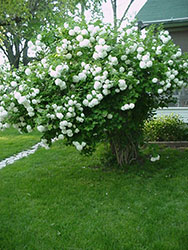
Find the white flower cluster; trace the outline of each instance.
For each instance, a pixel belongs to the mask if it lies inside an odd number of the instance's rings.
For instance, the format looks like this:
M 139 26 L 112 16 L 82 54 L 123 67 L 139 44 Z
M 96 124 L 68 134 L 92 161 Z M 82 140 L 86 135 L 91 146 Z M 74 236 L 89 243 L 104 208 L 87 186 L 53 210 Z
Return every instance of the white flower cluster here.
M 145 51 L 143 47 L 138 47 L 137 52 L 138 52 L 137 57 L 139 61 L 140 59 L 140 61 L 139 65 L 141 69 L 144 69 L 152 67 L 153 63 L 151 57 L 150 58 L 150 54 L 148 51 L 146 54 L 142 55 L 142 51 L 143 52 Z
M 129 103 L 131 104 L 126 104 L 121 107 L 122 112 L 123 111 L 131 109 L 134 109 L 135 105 L 134 103 Z
M 153 162 L 160 160 L 160 155 L 155 156 L 157 157 L 152 157 L 151 156 L 150 161 Z
M 37 36 L 37 40 L 34 42 L 36 43 L 34 43 L 30 41 L 28 43 L 29 52 L 29 56 L 34 57 L 35 57 L 37 53 L 42 52 L 46 50 L 46 45 L 42 42 L 41 41 L 42 37 L 40 34 Z
M 39 125 L 38 127 L 37 125 L 37 130 L 42 133 L 46 130 L 44 126 L 43 125 Z
M 48 70 L 50 76 L 53 78 L 60 78 L 63 72 L 66 73 L 68 72 L 69 68 L 70 67 L 66 64 L 59 64 L 61 65 L 57 65 L 54 71 L 51 65 L 49 68 L 49 72 Z M 61 84 L 60 85 L 61 87 Z
M 171 40 L 171 36 L 170 36 L 168 31 L 167 30 L 165 31 L 161 31 L 160 33 L 160 37 L 161 41 L 165 44 L 169 42 Z
M 123 91 L 127 89 L 127 86 L 125 80 L 120 79 L 118 82 L 118 85 L 121 91 Z
M 83 112 L 83 109 L 80 103 L 75 100 L 74 101 L 74 96 L 71 96 L 71 98 L 66 98 L 67 103 L 62 107 L 58 107 L 57 105 L 53 105 L 54 109 L 55 114 L 56 112 L 56 117 L 61 120 L 59 124 L 59 129 L 60 127 L 61 133 L 58 137 L 59 139 L 63 139 L 66 134 L 68 137 L 72 137 L 74 134 L 74 133 L 78 134 L 80 130 L 77 127 L 75 123 L 74 125 L 71 121 L 71 119 L 75 118 L 75 119 L 78 123 L 82 123 L 84 122 L 84 118 L 85 116 Z M 79 116 L 77 113 L 77 109 L 80 114 Z M 63 114 L 59 111 L 62 110 Z
M 31 117 L 35 115 L 34 110 L 35 109 L 31 106 L 31 102 L 27 96 L 24 96 L 19 93 L 21 92 L 14 91 L 14 96 L 16 100 L 17 100 L 19 104 L 24 106 L 28 112 L 28 115 Z
M 111 46 L 110 46 L 106 44 L 105 45 L 106 41 L 102 38 L 100 38 L 97 45 L 95 46 L 95 50 L 93 56 L 94 59 L 96 60 L 101 58 L 102 59 L 103 59 L 109 54 L 107 53 L 111 51 Z
M 61 90 L 66 89 L 67 85 L 66 87 L 66 82 L 61 80 L 62 79 L 57 78 L 55 81 L 55 84 L 60 87 Z
M 1 122 L 8 116 L 8 112 L 5 110 L 3 106 L 0 106 L 0 122 Z
M 83 149 L 86 145 L 86 143 L 84 142 L 80 143 L 77 141 L 73 141 L 72 143 L 76 148 L 78 151 L 84 150 Z

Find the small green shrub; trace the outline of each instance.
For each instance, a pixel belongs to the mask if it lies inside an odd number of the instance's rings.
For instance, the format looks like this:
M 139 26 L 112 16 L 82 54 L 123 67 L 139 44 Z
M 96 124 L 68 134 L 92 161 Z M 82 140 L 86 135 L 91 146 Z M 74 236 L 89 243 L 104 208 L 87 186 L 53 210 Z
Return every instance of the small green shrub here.
M 145 141 L 173 141 L 188 140 L 188 125 L 184 123 L 180 116 L 179 115 L 171 114 L 172 115 L 168 115 L 152 118 L 154 119 L 148 120 L 146 121 L 144 125 L 144 135 Z

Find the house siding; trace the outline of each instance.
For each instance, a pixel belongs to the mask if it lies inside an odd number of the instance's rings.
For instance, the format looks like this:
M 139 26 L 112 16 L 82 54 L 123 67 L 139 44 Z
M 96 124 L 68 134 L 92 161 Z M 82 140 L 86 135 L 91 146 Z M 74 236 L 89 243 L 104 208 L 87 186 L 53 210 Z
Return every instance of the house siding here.
M 169 30 L 171 36 L 175 44 L 179 45 L 183 52 L 188 52 L 188 28 L 187 30 L 183 30 L 171 31 Z
M 170 108 L 165 108 L 156 110 L 156 115 L 157 117 L 165 115 L 175 114 L 180 116 L 185 123 L 188 123 L 188 107 L 172 107 Z

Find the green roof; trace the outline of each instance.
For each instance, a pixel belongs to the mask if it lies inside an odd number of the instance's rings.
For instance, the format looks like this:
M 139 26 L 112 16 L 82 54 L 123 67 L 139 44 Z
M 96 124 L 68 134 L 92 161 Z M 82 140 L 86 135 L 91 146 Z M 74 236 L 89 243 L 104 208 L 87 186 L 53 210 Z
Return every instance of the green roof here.
M 142 8 L 137 15 L 137 19 L 145 23 L 150 22 L 160 22 L 168 20 L 187 19 L 188 19 L 188 0 L 148 0 L 144 6 Z

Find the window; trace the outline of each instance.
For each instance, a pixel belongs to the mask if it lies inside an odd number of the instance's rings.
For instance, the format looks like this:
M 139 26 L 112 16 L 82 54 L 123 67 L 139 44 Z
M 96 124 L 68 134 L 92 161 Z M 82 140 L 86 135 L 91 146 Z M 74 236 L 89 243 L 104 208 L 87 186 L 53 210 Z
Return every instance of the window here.
M 175 103 L 171 103 L 170 102 L 169 107 L 188 107 L 188 88 L 182 88 L 179 92 L 178 90 L 174 93 L 174 97 L 177 98 L 177 102 Z

